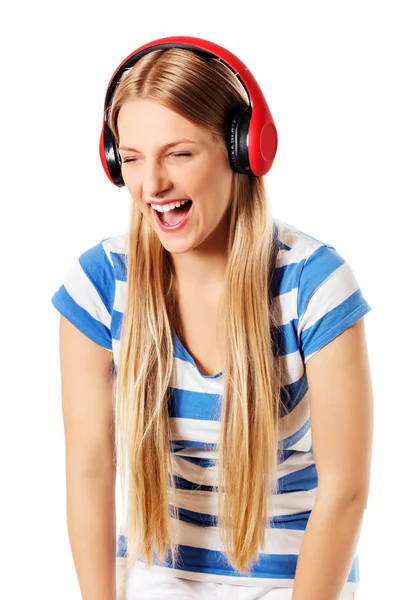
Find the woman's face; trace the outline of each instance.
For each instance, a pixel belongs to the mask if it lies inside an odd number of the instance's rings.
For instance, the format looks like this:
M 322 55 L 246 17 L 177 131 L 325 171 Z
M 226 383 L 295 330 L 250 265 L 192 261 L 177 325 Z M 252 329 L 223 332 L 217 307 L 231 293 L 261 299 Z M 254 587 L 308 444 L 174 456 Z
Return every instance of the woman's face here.
M 119 150 L 122 162 L 121 171 L 125 184 L 136 204 L 152 227 L 167 251 L 174 253 L 187 252 L 196 248 L 209 251 L 221 247 L 221 236 L 226 236 L 227 232 L 224 216 L 229 203 L 233 173 L 225 149 L 213 138 L 209 132 L 187 120 L 168 108 L 153 101 L 143 100 L 136 100 L 125 103 L 120 110 L 117 124 L 120 141 Z M 176 231 L 164 232 L 159 226 L 150 203 L 178 199 L 191 199 L 193 204 L 189 218 L 184 227 Z M 169 147 L 165 146 L 183 138 L 190 140 Z

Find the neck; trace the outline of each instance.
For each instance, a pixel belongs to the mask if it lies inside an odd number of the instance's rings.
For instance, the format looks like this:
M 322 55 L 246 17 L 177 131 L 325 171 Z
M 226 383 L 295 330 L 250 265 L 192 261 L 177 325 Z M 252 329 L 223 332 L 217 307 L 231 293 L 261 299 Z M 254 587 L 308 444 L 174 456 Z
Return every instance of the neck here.
M 227 245 L 228 235 L 226 218 L 219 223 L 219 224 L 210 236 L 201 244 L 189 252 L 178 254 L 171 254 L 175 278 L 181 289 L 185 289 L 192 288 L 197 289 L 207 287 L 214 288 L 223 284 L 225 278 L 228 261 L 228 252 Z

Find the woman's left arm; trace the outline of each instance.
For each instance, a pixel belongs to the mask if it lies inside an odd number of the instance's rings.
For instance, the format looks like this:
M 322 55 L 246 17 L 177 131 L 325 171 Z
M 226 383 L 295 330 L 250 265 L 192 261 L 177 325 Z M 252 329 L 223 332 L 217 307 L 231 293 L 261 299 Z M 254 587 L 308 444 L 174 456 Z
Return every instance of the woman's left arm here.
M 309 389 L 312 439 L 312 446 L 318 477 L 318 484 L 315 503 L 307 525 L 300 551 L 295 576 L 292 600 L 338 600 L 348 577 L 355 554 L 369 491 L 373 430 L 373 394 L 364 327 L 364 318 L 360 319 L 311 357 L 305 365 Z

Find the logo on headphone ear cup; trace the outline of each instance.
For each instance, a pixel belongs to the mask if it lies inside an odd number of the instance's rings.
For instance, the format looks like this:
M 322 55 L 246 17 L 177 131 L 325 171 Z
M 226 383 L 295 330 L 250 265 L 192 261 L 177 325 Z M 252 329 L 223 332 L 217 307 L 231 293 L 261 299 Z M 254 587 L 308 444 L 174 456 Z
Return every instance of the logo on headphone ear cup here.
M 248 150 L 248 137 L 249 125 L 252 111 L 250 106 L 246 106 L 232 117 L 228 143 L 229 153 L 232 165 L 235 171 L 244 174 L 251 172 Z

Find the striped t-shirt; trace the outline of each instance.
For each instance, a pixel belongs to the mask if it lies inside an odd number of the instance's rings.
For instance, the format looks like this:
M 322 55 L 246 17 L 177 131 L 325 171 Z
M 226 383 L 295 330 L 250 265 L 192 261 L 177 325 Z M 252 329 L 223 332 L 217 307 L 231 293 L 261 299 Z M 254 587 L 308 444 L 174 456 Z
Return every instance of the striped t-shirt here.
M 216 523 L 217 507 L 217 456 L 216 450 L 220 429 L 220 400 L 223 388 L 223 372 L 213 376 L 204 376 L 177 335 L 173 331 L 175 364 L 169 409 L 172 437 L 170 441 L 179 512 L 179 568 L 172 569 L 170 561 L 153 567 L 160 571 L 168 570 L 177 576 L 198 581 L 257 586 L 292 587 L 299 553 L 304 533 L 315 499 L 318 480 L 311 441 L 310 402 L 305 366 L 310 357 L 371 310 L 362 293 L 351 267 L 332 245 L 320 241 L 279 219 L 274 219 L 278 242 L 278 252 L 272 282 L 272 311 L 277 309 L 282 321 L 278 327 L 280 359 L 285 361 L 286 385 L 290 395 L 288 413 L 280 418 L 278 489 L 272 500 L 272 520 L 267 532 L 268 554 L 260 548 L 259 560 L 251 565 L 251 576 L 244 576 L 232 569 L 225 556 Z M 126 295 L 127 233 L 104 239 L 80 255 L 51 300 L 58 311 L 93 341 L 112 352 L 116 372 L 118 372 L 120 335 Z M 354 592 L 359 588 L 359 571 L 358 556 L 356 552 L 343 591 Z M 123 562 L 126 555 L 126 526 L 122 523 L 118 527 L 117 564 Z

